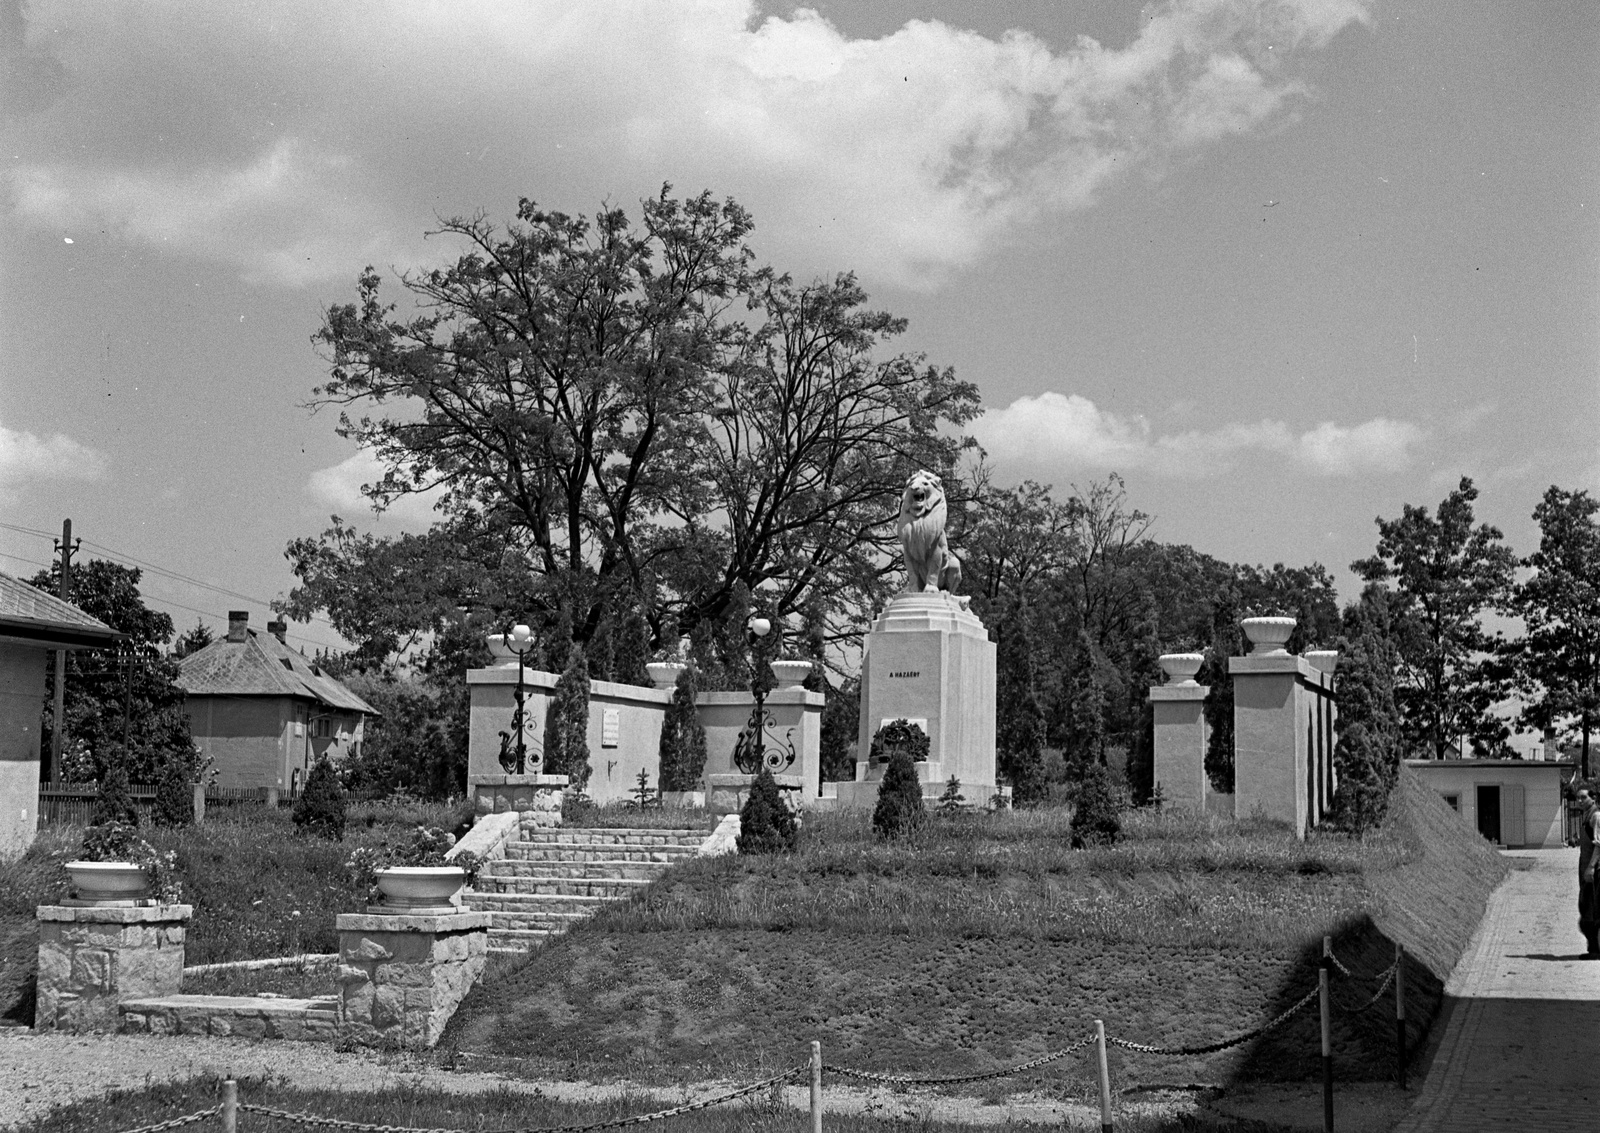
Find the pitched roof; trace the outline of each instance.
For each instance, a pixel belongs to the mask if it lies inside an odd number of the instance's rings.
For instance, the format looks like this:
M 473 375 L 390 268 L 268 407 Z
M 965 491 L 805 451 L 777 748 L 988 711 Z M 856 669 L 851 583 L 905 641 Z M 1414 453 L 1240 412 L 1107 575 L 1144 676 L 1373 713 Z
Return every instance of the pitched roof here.
M 126 636 L 67 602 L 13 577 L 0 572 L 0 636 L 59 645 L 87 647 L 104 647 Z
M 188 695 L 283 696 L 306 698 L 331 707 L 379 716 L 375 709 L 300 653 L 280 641 L 274 634 L 247 629 L 244 641 L 217 640 L 181 660 L 177 683 Z

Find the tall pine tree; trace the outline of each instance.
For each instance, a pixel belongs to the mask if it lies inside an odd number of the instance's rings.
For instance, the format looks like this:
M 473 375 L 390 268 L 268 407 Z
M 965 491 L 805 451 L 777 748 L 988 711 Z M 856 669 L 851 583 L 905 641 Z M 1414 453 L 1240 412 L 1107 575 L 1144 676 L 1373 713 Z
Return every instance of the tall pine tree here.
M 583 793 L 591 774 L 587 744 L 589 680 L 583 646 L 574 643 L 570 651 L 566 668 L 559 679 L 547 712 L 544 733 L 544 752 L 542 769 L 545 774 L 567 774 L 573 793 Z
M 996 767 L 1000 776 L 1013 787 L 1013 804 L 1020 806 L 1035 804 L 1047 797 L 1048 790 L 1044 772 L 1045 717 L 1037 696 L 1027 606 L 1021 602 L 1008 606 L 997 628 L 997 736 Z

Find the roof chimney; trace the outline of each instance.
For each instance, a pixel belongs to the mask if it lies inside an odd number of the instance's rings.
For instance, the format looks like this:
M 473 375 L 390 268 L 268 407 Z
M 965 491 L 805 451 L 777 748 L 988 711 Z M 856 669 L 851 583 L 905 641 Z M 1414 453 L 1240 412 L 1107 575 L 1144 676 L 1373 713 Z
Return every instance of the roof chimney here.
M 269 620 L 267 627 L 268 632 L 274 635 L 280 642 L 285 643 L 287 624 L 285 620 Z
M 248 611 L 229 611 L 228 616 L 229 626 L 226 640 L 232 643 L 240 643 L 247 640 Z

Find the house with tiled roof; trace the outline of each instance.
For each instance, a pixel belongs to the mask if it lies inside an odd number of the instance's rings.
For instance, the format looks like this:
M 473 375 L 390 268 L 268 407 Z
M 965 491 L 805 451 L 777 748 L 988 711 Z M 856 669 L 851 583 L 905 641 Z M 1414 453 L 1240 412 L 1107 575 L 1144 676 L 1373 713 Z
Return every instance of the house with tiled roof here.
M 45 705 L 47 668 L 52 651 L 108 647 L 126 636 L 69 603 L 6 574 L 0 573 L 0 857 L 21 853 L 32 841 L 37 831 L 42 719 Z
M 248 627 L 248 612 L 232 611 L 227 635 L 182 659 L 177 684 L 183 688 L 192 737 L 204 755 L 211 757 L 217 786 L 292 791 L 301 785 L 314 762 L 325 755 L 337 764 L 361 749 L 365 720 L 379 714 L 361 698 L 284 640 L 286 624 L 270 621 L 264 634 Z

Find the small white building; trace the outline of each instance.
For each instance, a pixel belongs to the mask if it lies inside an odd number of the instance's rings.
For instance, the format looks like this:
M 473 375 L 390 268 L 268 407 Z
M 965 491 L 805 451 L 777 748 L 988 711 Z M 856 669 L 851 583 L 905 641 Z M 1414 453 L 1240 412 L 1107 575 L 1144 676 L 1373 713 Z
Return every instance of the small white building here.
M 1567 761 L 1498 759 L 1448 759 L 1444 760 L 1406 760 L 1406 764 L 1445 799 L 1466 821 L 1488 840 L 1504 848 L 1564 846 L 1566 828 L 1562 784 L 1572 776 L 1573 764 Z

